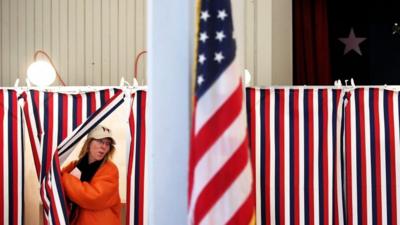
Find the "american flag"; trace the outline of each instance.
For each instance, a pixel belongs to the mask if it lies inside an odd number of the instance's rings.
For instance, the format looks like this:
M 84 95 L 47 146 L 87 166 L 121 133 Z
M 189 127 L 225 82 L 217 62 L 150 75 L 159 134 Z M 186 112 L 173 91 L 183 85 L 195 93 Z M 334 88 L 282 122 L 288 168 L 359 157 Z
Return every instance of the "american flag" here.
M 196 78 L 193 120 L 189 172 L 189 224 L 249 224 L 254 223 L 254 206 L 252 173 L 247 136 L 246 113 L 244 102 L 244 92 L 241 80 L 241 74 L 235 58 L 236 46 L 233 34 L 233 24 L 230 0 L 201 0 L 199 9 L 198 20 Z

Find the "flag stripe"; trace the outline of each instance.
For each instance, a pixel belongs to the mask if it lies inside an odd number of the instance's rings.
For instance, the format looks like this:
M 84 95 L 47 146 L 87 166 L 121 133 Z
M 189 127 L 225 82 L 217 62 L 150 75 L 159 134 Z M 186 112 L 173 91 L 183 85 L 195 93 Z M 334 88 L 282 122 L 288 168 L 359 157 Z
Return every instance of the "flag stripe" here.
M 195 156 L 194 161 L 197 162 L 201 159 L 207 150 L 217 141 L 217 137 L 221 135 L 233 121 L 240 113 L 241 107 L 241 102 L 237 100 L 240 99 L 242 94 L 241 85 L 238 85 L 234 92 L 232 94 L 221 106 L 222 107 L 218 109 L 210 120 L 206 122 L 196 135 L 195 139 L 199 140 L 198 141 L 197 150 L 196 148 L 197 153 Z M 215 133 L 215 137 L 208 135 L 212 132 Z
M 245 112 L 243 108 L 240 114 L 231 125 L 223 134 L 218 140 L 207 152 L 201 159 L 197 164 L 197 166 L 194 172 L 194 176 L 202 177 L 206 179 L 197 180 L 193 188 L 192 193 L 192 199 L 196 200 L 199 195 L 200 191 L 206 186 L 208 180 L 212 178 L 221 167 L 229 158 L 234 152 L 241 145 L 246 134 L 243 125 L 242 121 L 245 117 Z M 224 149 L 222 154 L 217 157 L 215 155 L 220 149 Z
M 248 164 L 239 176 L 230 187 L 234 191 L 230 192 L 225 192 L 218 202 L 214 206 L 200 224 L 225 224 L 229 222 L 230 218 L 234 217 L 236 212 L 239 210 L 242 212 L 248 210 L 241 210 L 240 207 L 246 207 L 246 199 L 252 199 L 251 194 L 251 185 L 246 185 L 251 183 L 251 167 L 250 163 L 246 163 Z M 241 224 L 249 224 L 249 221 L 251 221 L 251 217 L 245 216 L 250 214 L 246 214 L 241 216 L 245 219 L 241 220 L 246 222 Z M 225 211 L 225 213 L 221 214 L 222 210 L 227 208 L 232 210 Z M 252 206 L 249 210 L 254 214 L 253 207 Z M 234 221 L 238 224 L 241 221 Z M 249 205 L 253 206 L 253 203 L 249 204 Z
M 244 203 L 235 213 L 232 217 L 226 224 L 226 225 L 243 224 L 249 224 L 249 217 L 250 219 L 253 215 L 253 210 L 251 210 L 253 207 L 253 196 L 251 195 L 249 195 Z
M 240 146 L 222 167 L 218 171 L 205 187 L 199 196 L 197 201 L 199 207 L 195 208 L 195 224 L 199 223 L 207 213 L 218 200 L 224 194 L 226 189 L 236 180 L 239 171 L 243 170 L 247 164 L 246 156 L 247 152 L 241 149 L 246 149 L 246 142 L 243 142 Z

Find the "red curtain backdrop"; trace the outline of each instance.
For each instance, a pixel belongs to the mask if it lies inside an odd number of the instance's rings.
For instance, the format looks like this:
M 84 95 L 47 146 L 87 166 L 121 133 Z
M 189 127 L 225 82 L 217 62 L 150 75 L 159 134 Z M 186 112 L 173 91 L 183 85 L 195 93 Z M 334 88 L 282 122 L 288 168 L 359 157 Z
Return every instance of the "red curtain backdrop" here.
M 294 66 L 293 75 L 293 85 L 332 85 L 333 81 L 330 70 L 328 27 L 327 0 L 293 0 L 293 62 Z

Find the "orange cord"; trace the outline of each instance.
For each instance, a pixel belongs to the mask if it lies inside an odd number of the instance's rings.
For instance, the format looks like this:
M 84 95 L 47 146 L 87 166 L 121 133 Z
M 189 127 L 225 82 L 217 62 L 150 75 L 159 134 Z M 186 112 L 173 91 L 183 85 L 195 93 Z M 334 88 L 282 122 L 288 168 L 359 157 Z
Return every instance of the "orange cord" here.
M 47 59 L 50 63 L 54 69 L 56 73 L 57 77 L 61 82 L 63 86 L 67 86 L 66 85 L 59 74 L 59 73 L 56 68 L 53 62 L 48 54 L 42 50 L 37 50 L 34 54 L 34 61 L 38 60 L 37 59 L 37 57 L 40 53 L 41 54 L 45 55 Z
M 139 60 L 141 56 L 142 55 L 148 52 L 145 50 L 143 51 L 142 51 L 136 56 L 135 63 L 134 74 L 134 78 L 137 79 L 137 75 L 138 65 Z

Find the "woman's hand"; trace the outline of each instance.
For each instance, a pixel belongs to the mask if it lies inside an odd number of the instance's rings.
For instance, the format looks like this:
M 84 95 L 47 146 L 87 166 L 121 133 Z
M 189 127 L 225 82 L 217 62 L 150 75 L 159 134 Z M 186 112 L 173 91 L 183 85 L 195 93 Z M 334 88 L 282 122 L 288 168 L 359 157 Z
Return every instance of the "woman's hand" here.
M 76 167 L 69 173 L 79 179 L 81 178 L 81 171 Z

